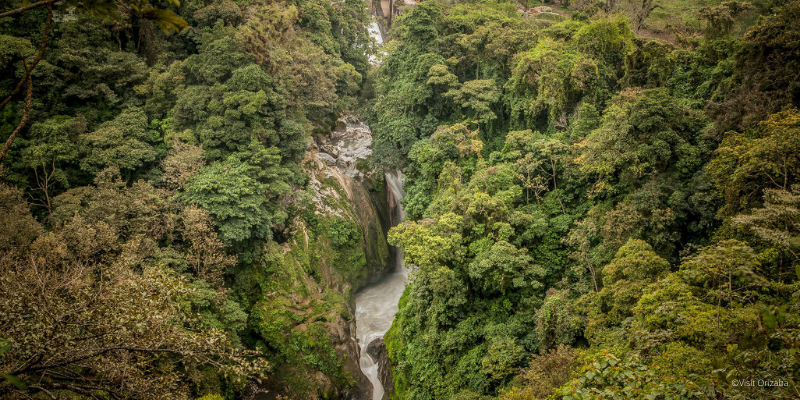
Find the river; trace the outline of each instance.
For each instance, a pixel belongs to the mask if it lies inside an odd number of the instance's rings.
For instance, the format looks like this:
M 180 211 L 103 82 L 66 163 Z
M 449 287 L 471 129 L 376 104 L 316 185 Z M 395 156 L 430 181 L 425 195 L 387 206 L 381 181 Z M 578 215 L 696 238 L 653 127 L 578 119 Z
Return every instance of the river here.
M 355 297 L 357 334 L 360 350 L 360 365 L 361 369 L 373 385 L 373 400 L 382 400 L 384 393 L 384 388 L 379 379 L 378 365 L 367 353 L 366 348 L 374 340 L 382 337 L 390 327 L 398 310 L 398 303 L 407 282 L 408 272 L 404 266 L 402 252 L 398 249 L 393 249 L 394 257 L 393 270 L 388 273 L 379 281 L 358 291 Z M 405 195 L 402 185 L 402 174 L 398 171 L 387 171 L 385 175 L 389 194 L 390 211 L 392 218 L 392 225 L 402 222 L 405 214 L 400 202 Z
M 355 304 L 356 334 L 360 349 L 360 368 L 372 384 L 373 388 L 372 400 L 381 400 L 384 396 L 384 388 L 379 378 L 378 364 L 367 353 L 367 347 L 372 341 L 383 337 L 390 327 L 398 310 L 398 303 L 407 282 L 408 272 L 404 265 L 402 252 L 398 249 L 392 248 L 393 257 L 392 262 L 392 270 L 378 281 L 358 291 L 355 296 Z M 402 186 L 403 176 L 399 170 L 386 170 L 385 175 L 388 194 L 387 199 L 392 226 L 401 223 L 406 216 L 400 201 L 406 196 Z M 371 36 L 375 39 L 378 49 L 383 44 L 384 40 L 376 19 L 373 14 L 371 24 L 368 29 Z M 379 58 L 372 54 L 370 61 L 374 64 L 379 62 Z

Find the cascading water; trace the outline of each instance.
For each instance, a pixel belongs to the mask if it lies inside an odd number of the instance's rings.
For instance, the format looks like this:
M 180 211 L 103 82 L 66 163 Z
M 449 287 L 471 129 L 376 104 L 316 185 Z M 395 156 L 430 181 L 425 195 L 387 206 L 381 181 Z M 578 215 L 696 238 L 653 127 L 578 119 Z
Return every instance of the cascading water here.
M 378 282 L 359 291 L 355 296 L 357 335 L 361 352 L 360 361 L 360 367 L 373 385 L 373 400 L 381 400 L 384 395 L 384 389 L 379 377 L 378 364 L 366 353 L 367 346 L 374 340 L 382 337 L 390 327 L 398 308 L 398 303 L 406 284 L 407 278 L 407 270 L 404 266 L 402 252 L 398 249 L 393 249 L 395 256 L 393 270 Z M 401 223 L 406 214 L 400 202 L 405 195 L 402 186 L 402 173 L 396 170 L 386 172 L 385 176 L 389 194 L 388 198 L 392 225 Z
M 368 27 L 368 32 L 371 37 L 374 38 L 377 45 L 376 53 L 369 56 L 369 61 L 374 64 L 378 63 L 380 51 L 380 47 L 384 42 L 383 34 L 382 33 L 376 17 L 372 15 L 370 24 Z
M 372 16 L 372 22 L 368 27 L 368 31 L 370 35 L 375 39 L 378 45 L 383 45 L 383 38 L 380 29 L 380 27 L 375 16 Z
M 379 377 L 379 369 L 378 365 L 367 352 L 367 348 L 373 341 L 382 337 L 389 329 L 398 310 L 398 303 L 406 284 L 408 274 L 403 262 L 403 255 L 400 249 L 392 248 L 393 260 L 392 270 L 379 281 L 374 284 L 364 288 L 355 295 L 355 312 L 357 337 L 360 348 L 360 368 L 372 384 L 373 388 L 372 400 L 380 400 L 384 398 L 384 388 Z M 391 218 L 391 226 L 398 225 L 406 216 L 400 201 L 406 196 L 402 186 L 403 177 L 401 171 L 397 170 L 385 171 L 385 176 L 388 192 L 387 201 Z M 384 38 L 374 14 L 372 22 L 368 29 L 370 34 L 379 46 L 384 43 Z M 374 63 L 379 61 L 377 57 L 371 56 L 370 61 Z

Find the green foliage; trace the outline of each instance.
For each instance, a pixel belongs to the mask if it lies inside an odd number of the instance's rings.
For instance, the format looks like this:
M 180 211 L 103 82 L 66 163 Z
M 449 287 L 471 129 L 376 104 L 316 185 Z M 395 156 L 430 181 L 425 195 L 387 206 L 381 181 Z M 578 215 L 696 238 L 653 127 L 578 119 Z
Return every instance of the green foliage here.
M 787 13 L 794 3 L 761 20 L 741 41 L 735 35 L 750 7 L 738 3 L 712 4 L 702 12 L 710 24 L 709 38 L 693 39 L 678 35 L 682 46 L 637 36 L 624 17 L 597 14 L 549 23 L 506 11 L 504 4 L 445 4 L 426 1 L 407 11 L 394 27 L 395 39 L 374 77 L 376 101 L 371 110 L 376 153 L 386 166 L 404 166 L 408 222 L 390 230 L 390 242 L 404 249 L 408 263 L 418 266 L 387 339 L 399 399 L 468 398 L 500 395 L 504 398 L 714 398 L 716 392 L 745 397 L 745 391 L 719 386 L 720 365 L 735 364 L 726 353 L 751 337 L 764 304 L 787 304 L 796 290 L 795 174 L 793 109 L 789 109 L 740 134 L 718 134 L 742 113 L 751 125 L 779 103 L 791 106 L 796 99 L 766 100 L 766 93 L 787 95 L 768 80 L 793 85 L 793 50 L 783 47 L 789 40 L 780 30 L 795 31 Z M 584 372 L 563 368 L 555 382 L 538 388 L 508 372 L 535 353 L 561 345 L 591 347 Z M 645 2 L 581 2 L 576 8 L 623 12 L 634 17 L 637 31 L 653 22 L 648 17 L 682 5 Z M 763 360 L 767 353 L 749 349 L 736 354 L 740 360 Z M 775 371 L 794 361 L 775 349 Z M 773 67 L 757 73 L 753 59 Z M 697 16 L 679 15 L 697 26 Z M 732 104 L 749 104 L 732 113 Z
M 580 336 L 581 322 L 570 300 L 565 293 L 556 293 L 548 294 L 536 315 L 536 324 L 535 329 L 540 345 L 540 352 L 555 348 L 561 345 L 572 345 L 579 334 Z
M 196 399 L 199 400 L 224 400 L 224 399 L 221 395 L 215 394 L 209 394 Z
M 725 195 L 726 203 L 725 212 L 732 213 L 758 205 L 766 189 L 789 190 L 790 184 L 800 180 L 800 125 L 800 112 L 795 108 L 770 116 L 759 124 L 752 134 L 730 132 L 716 151 L 715 157 L 708 167 L 720 190 Z
M 587 323 L 585 335 L 594 341 L 602 341 L 609 328 L 623 326 L 627 319 L 633 315 L 632 311 L 648 286 L 662 278 L 669 272 L 670 266 L 668 262 L 656 254 L 645 241 L 631 239 L 618 250 L 614 259 L 603 268 L 602 275 L 603 288 L 598 292 L 585 295 L 582 300 L 589 304 L 587 312 L 590 319 Z
M 582 172 L 598 177 L 592 191 L 599 194 L 609 191 L 613 187 L 617 190 L 646 181 L 645 177 L 671 172 L 677 173 L 684 179 L 690 177 L 702 163 L 703 148 L 699 148 L 697 134 L 702 123 L 680 104 L 678 100 L 668 95 L 664 90 L 656 89 L 641 91 L 632 89 L 619 94 L 605 112 L 601 125 L 586 138 L 585 147 L 577 161 Z
M 360 228 L 355 221 L 342 219 L 337 219 L 331 224 L 327 233 L 330 237 L 334 245 L 338 247 L 352 247 L 357 244 L 361 236 Z
M 246 349 L 260 349 L 279 370 L 285 394 L 303 398 L 321 387 L 312 371 L 322 371 L 341 389 L 354 383 L 330 340 L 328 323 L 347 324 L 335 318 L 350 318 L 342 289 L 362 286 L 368 270 L 362 230 L 351 220 L 331 221 L 331 232 L 306 232 L 316 239 L 314 252 L 286 259 L 302 262 L 300 270 L 286 271 L 292 282 L 316 282 L 322 286 L 281 292 L 290 300 L 298 292 L 317 304 L 302 328 L 284 330 L 284 321 L 299 319 L 300 311 L 261 310 L 296 303 L 269 303 L 264 294 L 286 283 L 280 273 L 268 277 L 259 269 L 290 266 L 263 261 L 265 252 L 275 256 L 273 235 L 283 242 L 300 216 L 293 194 L 301 193 L 306 179 L 300 167 L 311 132 L 328 132 L 343 110 L 355 110 L 373 43 L 365 28 L 369 16 L 361 0 L 280 2 L 212 0 L 108 2 L 104 1 L 58 1 L 44 57 L 32 74 L 34 93 L 29 121 L 3 161 L 0 207 L 4 210 L 0 244 L 4 266 L 12 252 L 22 258 L 35 237 L 48 230 L 59 229 L 69 250 L 97 261 L 80 265 L 105 271 L 105 264 L 140 272 L 146 269 L 170 270 L 184 279 L 191 295 L 177 300 L 175 310 L 186 314 L 173 327 L 175 333 L 184 325 L 215 333 L 208 346 L 226 346 L 228 354 L 250 354 Z M 57 397 L 104 397 L 235 398 L 244 396 L 245 386 L 233 378 L 260 374 L 209 367 L 203 362 L 170 355 L 142 362 L 148 370 L 140 376 L 133 365 L 102 369 L 97 358 L 89 358 L 78 370 L 94 375 L 98 383 L 126 373 L 125 382 L 166 384 L 170 387 L 120 395 L 92 391 L 78 394 L 44 385 Z M 44 30 L 45 6 L 37 3 L 33 9 L 0 20 L 0 95 L 5 99 L 23 75 L 23 58 L 32 61 Z M 24 91 L 0 111 L 0 137 L 4 139 L 16 126 L 22 114 Z M 15 0 L 3 3 L 1 13 L 29 3 Z M 6 383 L 0 390 L 0 397 L 9 397 L 13 386 Z M 33 389 L 19 396 L 42 396 L 46 391 Z M 154 310 L 143 305 L 136 312 L 146 313 Z M 286 352 L 272 353 L 272 344 Z M 24 196 L 7 184 L 22 188 Z M 36 219 L 29 216 L 29 200 Z M 278 326 L 278 336 L 267 327 Z M 290 339 L 277 337 L 291 331 Z
M 577 1 L 561 4 L 555 16 L 506 2 L 422 2 L 395 17 L 382 63 L 372 70 L 367 57 L 376 50 L 365 28 L 369 14 L 361 0 L 235 1 L 226 0 L 148 1 L 59 1 L 44 58 L 34 71 L 30 119 L 4 160 L 0 190 L 0 256 L 6 271 L 0 275 L 0 301 L 19 313 L 5 313 L 1 337 L 16 340 L 0 356 L 7 361 L 69 355 L 88 336 L 71 336 L 82 324 L 56 324 L 42 316 L 68 314 L 102 331 L 110 320 L 109 338 L 147 345 L 167 343 L 185 353 L 147 355 L 113 350 L 47 374 L 4 369 L 0 397 L 42 397 L 33 381 L 60 397 L 237 398 L 244 395 L 244 379 L 258 375 L 227 356 L 256 348 L 273 369 L 267 383 L 296 398 L 346 397 L 354 390 L 353 364 L 340 355 L 349 337 L 333 330 L 349 324 L 351 295 L 378 268 L 371 247 L 385 236 L 351 218 L 354 210 L 339 196 L 344 216 L 317 215 L 307 193 L 303 161 L 311 134 L 325 134 L 343 111 L 361 107 L 374 132 L 374 156 L 384 166 L 404 168 L 407 221 L 389 231 L 389 242 L 402 248 L 414 272 L 386 341 L 398 399 L 673 398 L 760 398 L 758 391 L 729 384 L 736 377 L 790 377 L 791 387 L 771 389 L 769 396 L 796 396 L 798 380 L 798 153 L 798 1 L 745 3 L 733 1 L 687 5 L 682 1 Z M 44 29 L 46 10 L 40 6 L 0 20 L 0 94 L 4 99 L 24 76 L 23 61 L 34 56 Z M 0 113 L 0 138 L 15 130 L 24 107 L 18 94 Z M 58 382 L 64 374 L 98 382 L 104 392 L 77 393 Z M 34 322 L 57 333 L 18 343 Z M 197 354 L 216 354 L 226 367 L 193 358 Z M 28 3 L 14 0 L 3 7 L 21 7 Z M 36 281 L 53 287 L 39 294 Z M 636 36 L 668 37 L 673 43 Z
M 253 306 L 251 316 L 248 320 L 248 328 L 258 336 L 258 345 L 276 369 L 276 376 L 296 394 L 305 397 L 327 390 L 325 383 L 306 379 L 307 371 L 318 371 L 325 374 L 338 389 L 351 386 L 351 373 L 343 368 L 343 359 L 337 355 L 335 348 L 337 337 L 331 334 L 332 327 L 352 318 L 344 295 L 334 291 L 323 291 L 321 286 L 326 284 L 322 276 L 330 276 L 338 282 L 346 282 L 355 286 L 361 285 L 364 278 L 363 250 L 358 247 L 362 254 L 362 263 L 352 269 L 359 269 L 363 272 L 358 278 L 347 274 L 346 260 L 335 259 L 343 250 L 332 246 L 321 225 L 319 231 L 308 231 L 308 242 L 289 247 L 282 247 L 273 242 L 269 243 L 260 268 L 251 272 L 258 276 L 258 299 Z M 298 240 L 304 240 L 301 234 Z
M 542 287 L 541 283 L 537 281 L 545 274 L 541 267 L 532 264 L 532 260 L 526 253 L 524 249 L 520 250 L 508 242 L 498 241 L 493 244 L 491 248 L 480 253 L 469 265 L 468 271 L 473 283 L 487 296 L 491 296 L 511 288 L 530 288 L 536 290 Z
M 278 195 L 288 192 L 289 187 L 282 179 L 285 175 L 284 169 L 279 167 L 278 149 L 274 148 L 267 149 L 255 142 L 251 145 L 253 153 L 236 153 L 229 156 L 223 161 L 203 168 L 187 183 L 186 191 L 178 194 L 178 198 L 191 204 L 197 204 L 210 212 L 219 227 L 221 239 L 228 244 L 254 239 L 270 239 L 273 225 L 282 223 L 286 217 L 285 211 L 276 207 L 274 200 Z
M 30 215 L 30 211 L 23 199 L 23 193 L 20 191 L 3 183 L 0 183 L 0 207 L 3 211 L 0 215 L 0 220 L 2 223 L 0 230 L 0 250 L 4 251 L 8 251 L 16 249 L 23 249 L 32 243 L 35 238 L 41 233 L 42 228 L 36 220 Z
M 22 38 L 6 35 L 0 35 L 0 43 L 2 43 L 0 55 L 0 69 L 6 69 L 13 60 L 21 58 L 29 57 L 35 53 L 34 48 L 29 41 Z
M 562 345 L 554 349 L 532 357 L 529 367 L 522 372 L 514 381 L 514 385 L 508 390 L 503 392 L 499 399 L 504 400 L 542 399 L 554 396 L 557 389 L 570 380 L 576 357 L 575 352 L 570 347 Z
M 758 261 L 752 249 L 744 243 L 730 240 L 700 250 L 698 254 L 687 260 L 681 266 L 681 272 L 684 280 L 693 285 L 708 289 L 702 293 L 712 299 L 710 302 L 720 304 L 724 301 L 729 304 L 746 302 L 754 295 L 750 290 L 764 283 L 764 278 L 755 273 Z
M 700 388 L 690 382 L 678 380 L 673 382 L 660 380 L 656 372 L 643 365 L 636 359 L 620 359 L 608 352 L 604 352 L 595 356 L 588 365 L 584 366 L 579 377 L 562 387 L 563 400 L 584 399 L 628 398 L 653 399 L 702 399 L 706 397 Z
M 142 110 L 132 108 L 124 111 L 111 121 L 102 124 L 93 132 L 81 136 L 81 140 L 85 145 L 88 153 L 81 161 L 81 167 L 86 170 L 95 173 L 108 167 L 114 166 L 122 170 L 132 171 L 141 167 L 146 163 L 151 162 L 155 159 L 157 153 L 150 142 L 151 136 L 149 131 L 147 118 Z
M 798 207 L 800 186 L 794 185 L 791 192 L 787 191 L 771 189 L 766 190 L 763 208 L 754 209 L 751 215 L 737 215 L 733 220 L 734 224 L 750 228 L 757 236 L 768 243 L 792 254 L 796 261 L 800 261 L 797 250 L 800 245 L 800 238 L 797 231 L 800 226 L 798 222 Z
M 800 24 L 795 17 L 800 11 L 800 1 L 788 1 L 779 4 L 774 10 L 769 12 L 744 34 L 734 57 L 734 68 L 722 83 L 714 102 L 710 104 L 709 110 L 717 118 L 717 132 L 721 133 L 731 130 L 744 130 L 754 126 L 769 115 L 780 111 L 787 107 L 800 107 L 797 91 L 800 84 L 800 72 L 797 61 L 800 57 L 795 38 L 800 28 Z M 728 2 L 737 4 L 741 8 L 742 2 Z

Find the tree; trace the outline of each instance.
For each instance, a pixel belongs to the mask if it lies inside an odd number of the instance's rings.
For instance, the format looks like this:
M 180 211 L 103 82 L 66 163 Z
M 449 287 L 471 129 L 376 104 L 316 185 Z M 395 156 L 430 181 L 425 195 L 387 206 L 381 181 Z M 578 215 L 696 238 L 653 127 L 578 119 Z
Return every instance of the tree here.
M 550 350 L 563 345 L 572 345 L 579 334 L 582 324 L 573 305 L 571 300 L 566 292 L 560 292 L 550 289 L 541 307 L 537 310 L 535 318 L 535 329 L 539 344 L 539 350 L 540 354 L 544 354 L 546 350 Z
M 603 78 L 599 74 L 597 61 L 571 47 L 545 36 L 530 50 L 515 56 L 511 75 L 505 86 L 510 93 L 509 99 L 514 117 L 529 126 L 534 124 L 541 115 L 547 115 L 549 124 L 560 129 L 566 128 L 565 121 L 567 116 L 573 112 L 578 102 L 585 96 L 593 95 L 596 88 L 601 86 L 598 81 Z
M 519 400 L 544 399 L 551 395 L 564 384 L 570 380 L 572 373 L 571 369 L 577 355 L 571 347 L 564 345 L 560 345 L 556 348 L 532 356 L 530 363 L 514 381 L 514 385 L 500 396 L 500 400 Z
M 43 230 L 40 224 L 30 215 L 30 211 L 21 191 L 4 183 L 0 182 L 0 252 L 10 252 L 16 250 L 18 251 L 26 249 Z
M 658 4 L 656 4 L 654 0 L 639 0 L 634 2 L 633 2 L 635 6 L 634 17 L 633 19 L 634 29 L 638 31 L 643 27 L 644 23 L 651 13 L 657 8 L 662 7 Z
M 600 290 L 598 280 L 598 272 L 595 267 L 594 255 L 592 254 L 593 238 L 594 240 L 598 229 L 591 219 L 586 219 L 577 222 L 575 228 L 571 229 L 567 237 L 562 238 L 562 241 L 570 245 L 573 249 L 569 256 L 584 266 L 590 273 L 594 291 L 597 292 Z
M 66 189 L 70 187 L 69 176 L 69 169 L 78 163 L 79 155 L 78 136 L 86 131 L 86 121 L 82 118 L 75 118 L 64 116 L 54 116 L 43 122 L 35 123 L 30 127 L 30 139 L 22 139 L 27 145 L 21 150 L 18 164 L 32 171 L 34 181 L 31 185 L 32 191 L 37 194 L 32 196 L 36 204 L 46 207 L 48 213 L 52 212 L 52 199 L 57 193 L 57 188 Z
M 24 1 L 22 7 L 0 12 L 0 18 L 14 16 L 39 7 L 46 7 L 47 13 L 44 32 L 38 51 L 33 59 L 29 63 L 26 56 L 21 59 L 23 75 L 9 95 L 0 102 L 0 111 L 25 87 L 27 88 L 25 97 L 23 114 L 18 125 L 6 140 L 4 145 L 0 150 L 0 162 L 4 158 L 19 133 L 25 126 L 29 117 L 31 107 L 33 87 L 32 80 L 32 73 L 43 57 L 49 41 L 53 17 L 53 6 L 58 5 L 66 9 L 72 8 L 90 15 L 108 19 L 120 19 L 121 11 L 140 19 L 153 21 L 166 32 L 171 31 L 179 32 L 188 25 L 185 21 L 170 10 L 156 7 L 148 0 L 134 0 L 119 2 L 104 0 L 97 1 L 91 0 L 43 0 L 28 4 Z M 168 0 L 172 5 L 179 6 L 178 0 Z
M 596 340 L 603 335 L 605 329 L 614 328 L 624 325 L 625 320 L 633 316 L 633 309 L 645 291 L 647 287 L 664 277 L 669 271 L 670 266 L 668 262 L 656 254 L 648 243 L 637 239 L 629 239 L 617 252 L 613 260 L 603 268 L 602 273 L 603 288 L 596 295 L 592 294 L 582 300 L 590 302 L 589 320 L 587 324 L 586 335 L 592 340 Z
M 202 296 L 187 280 L 152 259 L 157 252 L 148 240 L 153 233 L 143 234 L 151 221 L 141 217 L 131 223 L 145 225 L 125 230 L 105 222 L 114 220 L 112 214 L 121 213 L 119 201 L 128 206 L 136 201 L 129 198 L 141 194 L 142 188 L 123 189 L 105 198 L 114 183 L 99 181 L 83 212 L 58 223 L 53 231 L 45 232 L 32 217 L 15 191 L 0 183 L 0 216 L 10 218 L 1 227 L 18 228 L 15 234 L 3 233 L 2 238 L 11 239 L 10 243 L 0 242 L 0 262 L 4 267 L 0 279 L 0 352 L 0 373 L 9 384 L 0 384 L 0 396 L 17 399 L 45 396 L 49 398 L 100 398 L 187 399 L 191 393 L 184 376 L 205 367 L 215 367 L 237 381 L 259 376 L 269 367 L 256 353 L 235 348 L 222 330 L 205 328 L 184 304 Z M 17 200 L 11 209 L 6 200 Z M 215 239 L 212 233 L 206 240 Z
M 727 305 L 733 305 L 734 302 L 741 303 L 752 301 L 755 295 L 752 290 L 764 284 L 765 279 L 756 273 L 755 269 L 758 265 L 758 260 L 753 250 L 743 242 L 730 240 L 704 248 L 695 256 L 682 263 L 681 270 L 684 279 L 691 284 L 708 289 L 703 294 L 715 300 L 716 306 L 716 324 L 719 329 L 723 303 L 725 299 Z
M 209 282 L 217 287 L 223 287 L 223 275 L 228 267 L 236 264 L 236 258 L 226 254 L 224 245 L 218 238 L 208 211 L 195 206 L 188 206 L 181 215 L 183 241 L 186 243 L 186 260 L 193 269 L 196 276 Z
M 767 188 L 788 192 L 792 185 L 800 181 L 800 111 L 795 108 L 771 115 L 756 127 L 754 134 L 730 132 L 714 154 L 714 159 L 708 164 L 708 168 L 718 187 L 725 197 L 726 202 L 724 213 L 731 214 L 756 206 L 763 197 Z
M 438 221 L 429 219 L 416 222 L 407 222 L 391 229 L 389 233 L 389 243 L 398 247 L 402 247 L 408 263 L 419 266 L 424 269 L 463 261 L 465 250 L 461 243 L 462 237 L 461 230 L 463 223 L 458 216 L 452 213 L 441 215 Z
M 128 187 L 122 179 L 119 169 L 115 167 L 110 167 L 97 174 L 92 185 L 73 188 L 53 198 L 53 210 L 48 220 L 52 225 L 65 224 L 77 215 L 92 225 L 100 223 L 113 229 L 122 241 L 143 237 L 158 240 L 168 238 L 173 224 L 170 212 L 171 205 L 164 193 L 156 190 L 149 182 L 138 180 Z M 106 243 L 110 249 L 117 248 L 119 243 Z
M 794 185 L 791 191 L 776 189 L 766 189 L 764 197 L 764 207 L 753 210 L 751 214 L 740 214 L 733 218 L 734 224 L 749 228 L 762 239 L 772 244 L 788 251 L 794 256 L 796 262 L 800 262 L 800 186 Z
M 0 306 L 4 311 L 0 316 L 0 334 L 7 349 L 0 357 L 0 372 L 16 386 L 0 385 L 0 393 L 6 398 L 24 398 L 41 393 L 49 398 L 74 397 L 99 398 L 188 399 L 187 387 L 180 383 L 182 371 L 190 371 L 206 365 L 221 369 L 237 377 L 263 373 L 268 367 L 261 359 L 251 362 L 246 360 L 256 354 L 233 348 L 223 331 L 199 327 L 179 304 L 195 296 L 184 280 L 160 267 L 149 267 L 140 273 L 128 268 L 121 259 L 107 265 L 74 252 L 69 243 L 68 232 L 47 233 L 38 239 L 29 253 L 3 252 L 0 256 L 5 269 L 0 279 Z
M 481 361 L 483 368 L 481 372 L 487 375 L 493 380 L 502 381 L 510 375 L 516 372 L 517 367 L 524 358 L 525 354 L 524 349 L 516 343 L 514 339 L 506 337 L 502 337 L 495 340 L 490 343 L 486 354 Z
M 286 217 L 286 212 L 276 205 L 277 196 L 288 192 L 289 186 L 284 180 L 287 174 L 285 169 L 279 166 L 280 159 L 277 148 L 265 148 L 256 142 L 251 145 L 252 153 L 234 153 L 224 160 L 202 168 L 186 185 L 186 191 L 177 195 L 179 199 L 191 204 L 199 205 L 213 215 L 219 230 L 221 240 L 229 245 L 251 239 L 271 239 L 273 225 L 282 223 Z
M 538 290 L 542 288 L 541 279 L 544 275 L 544 271 L 540 266 L 533 264 L 533 260 L 527 254 L 526 249 L 518 249 L 510 243 L 503 241 L 496 241 L 489 250 L 479 253 L 470 264 L 468 269 L 470 278 L 475 286 L 484 292 L 485 296 L 490 296 L 503 293 L 507 290 L 513 290 L 527 288 Z
M 157 153 L 151 144 L 152 136 L 149 130 L 147 118 L 143 111 L 137 108 L 130 108 L 125 110 L 111 121 L 103 123 L 97 130 L 81 136 L 81 140 L 86 146 L 86 155 L 81 162 L 81 167 L 85 170 L 96 173 L 108 167 L 114 166 L 129 173 L 156 159 Z
M 605 112 L 601 126 L 595 130 L 580 144 L 581 154 L 575 161 L 582 172 L 596 179 L 592 191 L 598 194 L 612 190 L 618 191 L 623 188 L 640 185 L 646 181 L 645 177 L 672 171 L 690 175 L 700 164 L 695 134 L 700 124 L 677 100 L 661 89 L 642 90 L 638 89 L 627 89 L 619 94 Z
M 514 162 L 517 167 L 521 178 L 526 189 L 526 204 L 527 200 L 528 190 L 533 189 L 538 202 L 543 182 L 552 182 L 551 190 L 555 192 L 562 212 L 566 214 L 566 211 L 558 185 L 558 176 L 562 173 L 568 154 L 568 146 L 558 139 L 544 136 L 538 132 L 533 133 L 529 130 L 511 132 L 507 135 L 503 150 L 507 159 Z
M 618 398 L 670 398 L 693 399 L 705 399 L 706 397 L 701 388 L 689 380 L 684 378 L 676 382 L 665 381 L 660 378 L 657 371 L 650 369 L 635 357 L 618 358 L 608 350 L 595 354 L 591 362 L 583 366 L 578 377 L 561 387 L 562 400 Z
M 731 76 L 723 80 L 707 108 L 710 114 L 715 120 L 715 132 L 719 135 L 731 130 L 744 131 L 753 127 L 770 115 L 789 107 L 800 107 L 797 95 L 800 84 L 800 50 L 796 45 L 795 39 L 800 29 L 800 23 L 796 17 L 800 10 L 800 1 L 794 0 L 777 3 L 781 5 L 759 19 L 757 23 L 746 32 L 733 58 L 734 68 Z M 721 10 L 723 18 L 723 27 L 728 23 L 727 10 Z M 737 1 L 738 7 L 746 7 L 746 2 Z
M 729 34 L 737 18 L 753 7 L 750 3 L 734 0 L 730 1 L 725 1 L 718 5 L 703 7 L 700 11 L 700 16 L 706 23 L 705 34 L 709 37 L 716 37 Z
M 170 190 L 183 190 L 191 179 L 204 165 L 203 149 L 194 145 L 186 143 L 176 139 L 167 155 L 161 162 L 161 167 L 163 171 L 163 175 L 162 179 L 165 187 Z
M 468 116 L 480 122 L 487 123 L 497 118 L 497 115 L 492 111 L 492 107 L 500 98 L 500 92 L 497 88 L 493 80 L 488 79 L 482 80 L 474 80 L 468 81 L 458 87 L 452 88 L 445 93 L 444 96 L 452 99 L 458 106 L 471 110 Z

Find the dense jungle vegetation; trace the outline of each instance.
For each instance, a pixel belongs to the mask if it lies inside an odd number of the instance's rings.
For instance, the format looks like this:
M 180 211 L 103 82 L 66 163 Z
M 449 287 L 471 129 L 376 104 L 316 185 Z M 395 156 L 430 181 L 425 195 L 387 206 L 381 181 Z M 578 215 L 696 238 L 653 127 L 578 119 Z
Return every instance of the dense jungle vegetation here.
M 800 266 L 800 97 L 798 53 L 800 2 L 764 3 L 722 2 L 699 10 L 700 31 L 677 31 L 675 43 L 638 36 L 629 17 L 585 6 L 568 19 L 551 22 L 521 17 L 512 3 L 492 2 L 444 4 L 426 0 L 401 18 L 375 80 L 372 122 L 380 155 L 400 165 L 408 176 L 406 205 L 410 221 L 390 231 L 390 242 L 405 249 L 406 261 L 418 267 L 387 339 L 398 399 L 714 399 L 799 398 L 798 310 Z M 786 380 L 787 387 L 737 386 L 732 380 L 767 379 Z M 750 12 L 766 16 L 746 22 Z
M 407 222 L 389 230 L 388 242 L 403 249 L 414 271 L 386 340 L 394 381 L 393 398 L 414 400 L 651 399 L 800 399 L 800 0 L 574 0 L 570 2 L 406 0 L 381 53 L 368 33 L 369 5 L 362 0 L 0 0 L 0 344 L 0 399 L 251 399 L 263 385 L 294 399 L 355 398 L 359 372 L 349 370 L 334 331 L 352 320 L 351 295 L 374 271 L 367 232 L 349 215 L 317 213 L 305 155 L 312 135 L 329 133 L 341 115 L 356 111 L 374 132 L 374 158 L 366 169 L 401 168 L 405 174 Z M 378 173 L 374 193 L 385 192 Z
M 307 179 L 300 166 L 311 132 L 327 132 L 342 110 L 354 107 L 373 44 L 363 27 L 370 16 L 361 0 L 280 2 L 190 0 L 169 2 L 81 0 L 0 3 L 0 97 L 6 100 L 0 113 L 0 138 L 16 137 L 2 160 L 0 191 L 0 372 L 5 378 L 0 386 L 1 398 L 56 398 L 161 399 L 241 397 L 251 381 L 273 378 L 292 382 L 294 394 L 308 390 L 298 375 L 307 370 L 322 370 L 337 379 L 338 386 L 350 385 L 319 323 L 335 302 L 326 302 L 302 317 L 285 310 L 274 292 L 291 291 L 299 297 L 304 289 L 292 287 L 298 271 L 279 267 L 290 219 L 299 216 L 308 200 L 302 189 Z M 314 219 L 319 232 L 333 224 L 343 254 L 353 239 L 352 226 L 339 221 Z M 304 332 L 292 335 L 290 326 L 306 323 Z M 284 365 L 298 366 L 299 373 L 278 370 Z

